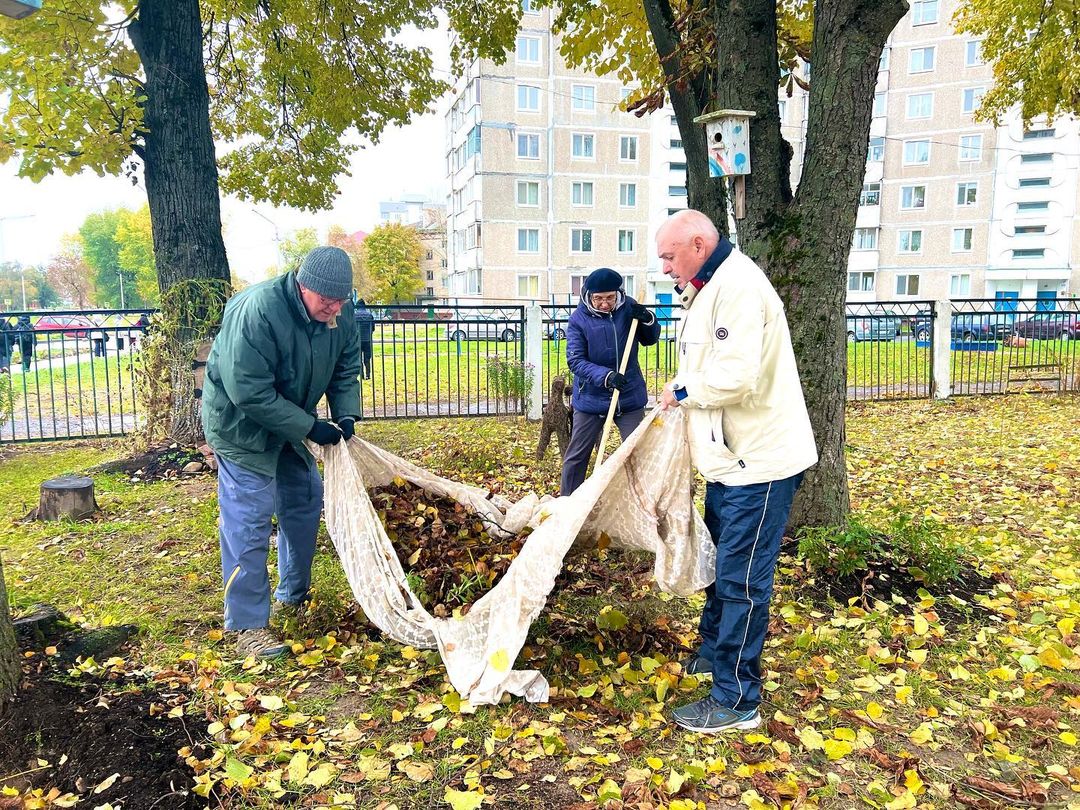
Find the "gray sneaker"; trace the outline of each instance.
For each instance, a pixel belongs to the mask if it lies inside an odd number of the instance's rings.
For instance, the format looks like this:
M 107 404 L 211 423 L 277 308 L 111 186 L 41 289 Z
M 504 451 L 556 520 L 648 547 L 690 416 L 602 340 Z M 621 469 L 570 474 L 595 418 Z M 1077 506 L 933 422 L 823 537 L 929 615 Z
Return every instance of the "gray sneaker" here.
M 237 643 L 236 647 L 238 654 L 244 657 L 253 656 L 261 658 L 276 658 L 288 652 L 289 647 L 278 639 L 268 628 L 239 630 L 237 634 Z
M 700 700 L 673 710 L 673 718 L 679 726 L 689 731 L 710 734 L 731 730 L 746 730 L 756 728 L 761 724 L 761 716 L 756 708 L 743 711 L 734 710 L 725 706 L 710 695 Z

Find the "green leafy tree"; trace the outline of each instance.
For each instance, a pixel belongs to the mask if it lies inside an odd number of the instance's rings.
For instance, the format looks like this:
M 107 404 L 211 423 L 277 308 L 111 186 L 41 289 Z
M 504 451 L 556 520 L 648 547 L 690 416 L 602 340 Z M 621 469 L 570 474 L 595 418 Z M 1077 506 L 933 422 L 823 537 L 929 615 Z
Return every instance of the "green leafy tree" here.
M 137 211 L 121 210 L 115 235 L 118 245 L 117 260 L 122 273 L 133 280 L 133 294 L 129 293 L 126 297 L 126 305 L 131 308 L 144 308 L 148 306 L 157 306 L 159 301 L 159 289 L 156 276 L 151 221 L 148 205 L 143 207 Z
M 89 215 L 79 230 L 84 260 L 93 272 L 94 304 L 110 308 L 143 308 L 157 301 L 148 211 L 137 212 L 126 209 L 115 209 Z M 149 300 L 146 294 L 154 294 Z
M 292 270 L 297 270 L 304 258 L 309 252 L 320 244 L 316 230 L 312 228 L 304 228 L 294 232 L 279 244 L 281 266 L 274 268 L 274 275 L 279 275 Z
M 334 225 L 329 228 L 327 238 L 327 244 L 343 249 L 350 257 L 353 269 L 353 287 L 359 297 L 367 299 L 372 296 L 374 290 L 367 271 L 363 251 L 363 241 L 355 237 L 340 226 Z
M 424 288 L 419 266 L 423 249 L 418 233 L 414 228 L 398 223 L 388 223 L 376 227 L 363 242 L 363 255 L 364 265 L 372 280 L 373 291 L 372 298 L 376 302 L 393 304 L 411 302 Z
M 688 204 L 708 215 L 723 233 L 728 231 L 727 180 L 709 177 L 704 128 L 693 119 L 717 109 L 753 110 L 750 132 L 753 172 L 745 181 L 746 216 L 738 222 L 740 247 L 762 266 L 785 301 L 804 388 L 821 460 L 808 474 L 792 511 L 792 525 L 841 525 L 850 509 L 844 454 L 846 387 L 845 301 L 847 263 L 864 171 L 878 61 L 887 37 L 909 7 L 905 0 L 714 0 L 685 5 L 663 0 L 614 0 L 600 5 L 584 0 L 561 2 L 558 23 L 564 34 L 561 49 L 566 62 L 641 83 L 641 88 L 629 101 L 629 108 L 642 114 L 659 108 L 667 96 L 675 113 L 687 158 Z M 797 191 L 790 183 L 791 146 L 782 138 L 777 101 L 778 89 L 796 82 L 800 60 L 812 61 L 804 165 Z
M 1042 115 L 1050 121 L 1065 115 L 1080 115 L 1080 73 L 1076 68 L 1080 55 L 1080 6 L 1075 2 L 1048 2 L 1042 0 L 966 0 L 955 16 L 956 31 L 980 38 L 983 57 L 993 65 L 995 85 L 983 98 L 978 118 L 996 122 L 1017 104 L 1025 124 Z
M 24 297 L 26 309 L 40 309 L 54 307 L 60 303 L 60 297 L 48 280 L 44 271 L 37 267 L 25 267 L 17 262 L 5 262 L 0 268 L 0 309 L 24 309 Z

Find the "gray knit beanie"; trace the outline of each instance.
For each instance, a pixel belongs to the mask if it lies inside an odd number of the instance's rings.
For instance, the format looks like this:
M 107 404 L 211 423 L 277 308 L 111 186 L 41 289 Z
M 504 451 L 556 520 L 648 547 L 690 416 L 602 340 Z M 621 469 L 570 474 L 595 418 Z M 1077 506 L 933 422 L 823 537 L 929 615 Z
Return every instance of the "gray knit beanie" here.
M 352 266 L 348 254 L 340 248 L 328 246 L 321 246 L 313 249 L 305 257 L 296 275 L 299 284 L 327 298 L 340 300 L 350 298 L 352 290 Z

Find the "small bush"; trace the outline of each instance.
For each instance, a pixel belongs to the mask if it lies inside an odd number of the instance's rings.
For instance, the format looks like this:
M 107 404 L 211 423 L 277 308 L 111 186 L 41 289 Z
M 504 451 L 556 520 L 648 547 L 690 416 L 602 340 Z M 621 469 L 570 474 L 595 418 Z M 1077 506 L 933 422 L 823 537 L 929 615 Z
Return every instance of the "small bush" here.
M 798 553 L 816 570 L 830 572 L 842 579 L 860 572 L 887 563 L 907 571 L 927 585 L 937 585 L 958 578 L 962 566 L 963 548 L 950 538 L 948 525 L 931 518 L 923 517 L 917 518 L 897 514 L 885 531 L 872 528 L 853 516 L 845 527 L 806 528 L 799 537 Z
M 497 355 L 488 355 L 487 359 L 487 377 L 493 394 L 507 412 L 520 409 L 527 411 L 529 403 L 531 365 L 513 358 Z

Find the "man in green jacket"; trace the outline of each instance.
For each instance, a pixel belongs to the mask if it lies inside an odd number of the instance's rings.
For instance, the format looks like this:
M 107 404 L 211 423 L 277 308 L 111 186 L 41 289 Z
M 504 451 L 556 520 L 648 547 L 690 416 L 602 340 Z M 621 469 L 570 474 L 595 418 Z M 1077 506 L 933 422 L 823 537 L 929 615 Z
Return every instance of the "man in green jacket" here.
M 208 358 L 203 391 L 202 419 L 205 435 L 219 462 L 219 534 L 223 572 L 225 630 L 236 631 L 239 654 L 274 658 L 288 649 L 270 630 L 270 586 L 267 565 L 272 516 L 277 514 L 279 583 L 273 597 L 282 608 L 296 608 L 307 598 L 324 489 L 314 461 L 303 445 L 304 438 L 325 446 L 351 437 L 359 414 L 359 354 L 357 333 L 351 309 L 352 269 L 348 254 L 336 247 L 317 247 L 306 256 L 298 270 L 250 287 L 232 298 L 226 307 L 221 328 Z M 316 409 L 325 394 L 333 422 L 316 418 Z

